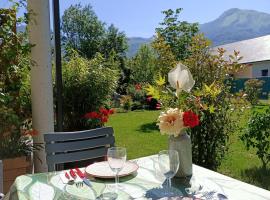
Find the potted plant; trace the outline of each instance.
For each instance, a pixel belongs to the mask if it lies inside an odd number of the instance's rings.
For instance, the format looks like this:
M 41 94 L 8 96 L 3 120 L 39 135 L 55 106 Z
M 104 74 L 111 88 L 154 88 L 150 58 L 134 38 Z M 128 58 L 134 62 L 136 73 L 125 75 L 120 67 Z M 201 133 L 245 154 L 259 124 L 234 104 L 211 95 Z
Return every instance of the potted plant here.
M 7 192 L 17 176 L 33 172 L 32 171 L 32 163 L 31 156 L 33 151 L 38 150 L 43 147 L 42 145 L 33 143 L 33 136 L 37 135 L 37 131 L 30 128 L 30 120 L 26 120 L 22 124 L 20 119 L 17 115 L 12 108 L 8 108 L 1 104 L 0 111 L 0 158 L 3 162 L 4 188 L 4 193 Z
M 34 144 L 32 138 L 37 132 L 31 129 L 29 125 L 31 120 L 25 120 L 30 118 L 31 114 L 30 88 L 29 83 L 29 73 L 31 62 L 29 55 L 32 46 L 27 39 L 27 31 L 20 32 L 15 29 L 17 27 L 28 23 L 28 13 L 25 13 L 24 17 L 17 17 L 16 14 L 19 8 L 24 6 L 25 0 L 16 3 L 9 9 L 0 9 L 0 20 L 1 24 L 0 35 L 0 98 L 0 160 L 3 160 L 4 176 L 4 193 L 6 193 L 17 176 L 31 172 L 32 165 L 31 162 L 31 155 L 33 151 L 41 148 L 41 144 Z

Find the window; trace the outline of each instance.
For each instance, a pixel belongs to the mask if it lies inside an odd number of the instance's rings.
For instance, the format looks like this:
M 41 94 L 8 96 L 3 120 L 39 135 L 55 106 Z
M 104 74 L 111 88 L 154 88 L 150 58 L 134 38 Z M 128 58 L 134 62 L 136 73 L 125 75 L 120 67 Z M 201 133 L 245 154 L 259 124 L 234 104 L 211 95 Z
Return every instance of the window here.
M 268 76 L 268 69 L 263 69 L 265 70 L 261 70 L 261 76 L 262 76 L 265 77 L 263 76 Z

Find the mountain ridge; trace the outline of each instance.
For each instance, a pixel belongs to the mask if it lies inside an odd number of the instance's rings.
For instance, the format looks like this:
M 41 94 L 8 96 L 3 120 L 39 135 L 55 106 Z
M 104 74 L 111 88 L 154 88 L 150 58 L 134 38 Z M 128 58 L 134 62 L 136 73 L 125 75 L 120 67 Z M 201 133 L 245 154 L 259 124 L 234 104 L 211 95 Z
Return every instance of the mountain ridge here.
M 233 8 L 223 12 L 218 18 L 209 22 L 199 25 L 200 31 L 205 34 L 205 36 L 213 42 L 213 46 L 216 46 L 230 43 L 245 40 L 254 38 L 270 34 L 270 13 L 260 12 L 255 10 L 241 9 L 237 8 Z M 129 57 L 135 55 L 137 49 L 133 46 L 132 37 L 128 40 L 131 41 L 129 44 L 131 51 L 127 52 Z M 147 42 L 147 38 L 141 38 L 141 41 L 145 40 L 145 43 L 137 44 L 136 45 L 139 49 L 139 45 L 151 42 L 149 39 Z

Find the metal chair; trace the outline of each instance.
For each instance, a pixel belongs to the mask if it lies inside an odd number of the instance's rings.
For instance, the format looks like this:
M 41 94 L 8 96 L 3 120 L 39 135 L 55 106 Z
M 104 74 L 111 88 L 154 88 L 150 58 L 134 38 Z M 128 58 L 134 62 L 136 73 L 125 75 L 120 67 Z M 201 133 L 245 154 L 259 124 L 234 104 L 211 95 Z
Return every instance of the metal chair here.
M 44 134 L 45 147 L 48 169 L 48 171 L 55 171 L 58 164 L 80 161 L 86 160 L 103 157 L 107 155 L 107 149 L 112 146 L 114 146 L 114 141 L 115 143 L 113 128 L 111 127 L 106 127 L 102 128 L 99 128 L 91 130 L 71 132 L 57 132 Z

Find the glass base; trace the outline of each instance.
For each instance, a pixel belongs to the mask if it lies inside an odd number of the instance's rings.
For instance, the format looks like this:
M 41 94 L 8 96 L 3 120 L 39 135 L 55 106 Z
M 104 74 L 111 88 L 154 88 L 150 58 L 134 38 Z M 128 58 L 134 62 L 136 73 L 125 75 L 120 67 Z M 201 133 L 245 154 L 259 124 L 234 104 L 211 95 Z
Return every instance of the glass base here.
M 105 193 L 104 193 L 100 195 L 97 199 L 100 200 L 113 200 L 117 199 L 118 195 L 117 193 L 109 192 Z

